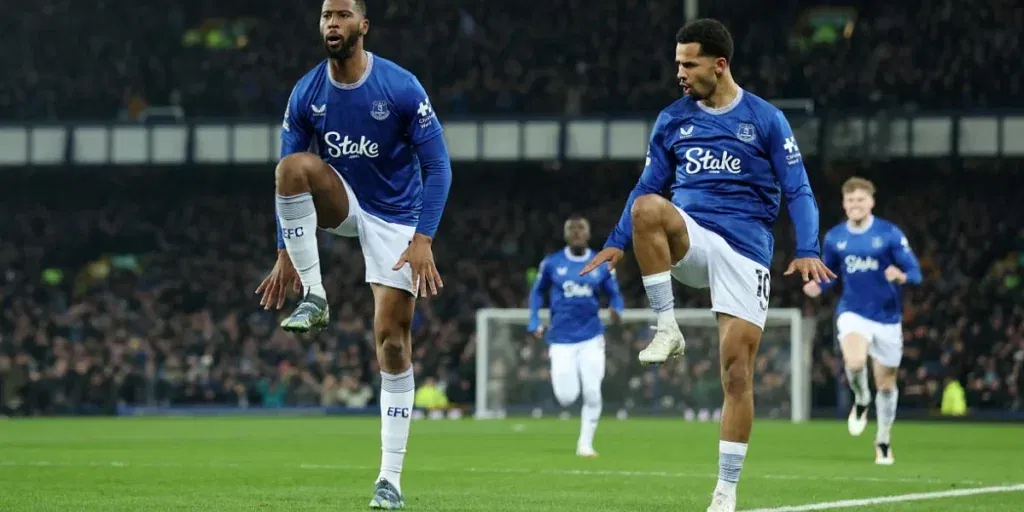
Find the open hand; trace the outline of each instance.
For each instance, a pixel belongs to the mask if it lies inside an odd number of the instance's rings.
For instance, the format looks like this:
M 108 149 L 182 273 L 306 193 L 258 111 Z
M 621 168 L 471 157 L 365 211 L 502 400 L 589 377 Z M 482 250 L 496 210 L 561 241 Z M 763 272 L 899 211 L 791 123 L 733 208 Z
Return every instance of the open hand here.
M 266 310 L 282 308 L 289 291 L 301 293 L 301 282 L 286 250 L 279 250 L 277 260 L 272 270 L 255 291 L 256 295 L 263 294 L 259 304 Z
M 828 282 L 837 277 L 819 258 L 811 257 L 805 258 L 797 258 L 792 261 L 784 274 L 786 276 L 799 272 L 804 282 L 808 282 L 812 280 L 817 283 Z
M 437 295 L 439 290 L 443 288 L 443 283 L 435 265 L 432 253 L 432 238 L 421 234 L 417 233 L 391 270 L 399 271 L 405 264 L 409 264 L 412 270 L 412 277 L 413 285 L 417 290 L 420 297 L 427 296 L 427 290 L 432 295 Z
M 607 247 L 602 250 L 593 257 L 579 273 L 580 276 L 586 275 L 597 268 L 602 264 L 608 262 L 610 267 L 614 268 L 623 256 L 624 252 L 620 249 L 612 247 Z

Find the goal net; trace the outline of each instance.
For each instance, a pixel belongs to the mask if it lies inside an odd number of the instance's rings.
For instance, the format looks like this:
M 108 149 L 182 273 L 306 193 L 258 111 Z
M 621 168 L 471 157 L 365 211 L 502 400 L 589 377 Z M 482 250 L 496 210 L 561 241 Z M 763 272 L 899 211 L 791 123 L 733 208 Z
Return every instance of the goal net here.
M 718 420 L 723 397 L 720 380 L 717 324 L 713 313 L 706 309 L 676 309 L 675 314 L 687 342 L 685 355 L 662 365 L 644 367 L 636 357 L 654 336 L 655 314 L 647 309 L 627 309 L 618 325 L 611 325 L 607 310 L 602 310 L 601 316 L 606 325 L 606 371 L 602 388 L 605 415 L 669 415 L 702 420 Z M 565 410 L 556 402 L 551 386 L 547 344 L 526 331 L 529 315 L 528 309 L 485 308 L 477 311 L 476 394 L 476 417 L 482 419 L 521 414 L 543 415 L 570 412 L 577 415 L 577 405 Z M 754 388 L 756 414 L 761 417 L 790 418 L 795 422 L 807 421 L 810 411 L 811 341 L 814 320 L 803 318 L 798 309 L 774 309 L 769 312 L 755 367 Z M 549 312 L 543 309 L 540 316 L 546 323 Z

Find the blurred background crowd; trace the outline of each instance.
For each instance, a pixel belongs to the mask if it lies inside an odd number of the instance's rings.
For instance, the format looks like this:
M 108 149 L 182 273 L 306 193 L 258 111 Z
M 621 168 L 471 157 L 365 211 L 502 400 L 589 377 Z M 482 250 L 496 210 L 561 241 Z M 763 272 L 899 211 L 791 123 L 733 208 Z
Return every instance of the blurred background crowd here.
M 5 407 L 26 412 L 110 412 L 120 404 L 331 405 L 358 407 L 373 403 L 378 376 L 370 333 L 373 306 L 355 241 L 321 235 L 326 285 L 335 292 L 330 330 L 312 339 L 293 337 L 276 328 L 280 312 L 260 310 L 254 291 L 276 257 L 265 169 L 233 169 L 210 173 L 198 168 L 136 172 L 111 170 L 69 189 L 52 185 L 77 180 L 74 174 L 5 175 L 1 187 L 14 193 L 2 205 L 0 260 L 0 379 Z M 815 177 L 825 230 L 841 217 L 838 188 L 842 178 L 854 172 L 875 178 L 880 190 L 878 213 L 901 224 L 921 258 L 926 282 L 906 292 L 906 353 L 902 373 L 904 405 L 925 408 L 937 405 L 947 379 L 962 380 L 975 407 L 1021 409 L 1024 359 L 1024 289 L 1020 284 L 1024 251 L 1020 179 L 984 168 L 972 173 L 943 171 L 934 164 L 831 168 Z M 640 169 L 635 165 L 549 170 L 461 167 L 435 245 L 435 257 L 447 283 L 443 295 L 419 302 L 414 328 L 416 375 L 434 378 L 452 404 L 471 404 L 474 394 L 475 310 L 482 307 L 525 307 L 530 274 L 544 254 L 561 248 L 561 224 L 570 213 L 580 212 L 592 221 L 596 246 L 602 243 Z M 608 401 L 626 407 L 699 407 L 718 402 L 716 351 L 711 341 L 692 344 L 680 368 L 662 368 L 660 391 L 634 360 L 646 326 L 632 324 L 609 331 Z M 798 307 L 819 318 L 813 380 L 816 407 L 836 404 L 836 381 L 843 372 L 834 346 L 830 299 L 820 302 L 804 299 L 798 281 L 773 279 L 773 307 Z M 520 332 L 516 392 L 532 398 L 510 402 L 541 403 L 550 399 L 544 345 Z M 778 333 L 762 353 L 761 388 L 771 404 L 785 408 L 788 364 L 788 331 Z M 645 308 L 646 302 L 635 264 L 626 260 L 618 275 L 628 307 Z M 779 224 L 773 274 L 780 276 L 792 248 L 791 229 L 784 220 Z M 708 307 L 708 295 L 677 288 L 677 307 Z
M 193 404 L 362 407 L 375 404 L 379 378 L 370 335 L 372 305 L 358 245 L 351 240 L 322 236 L 325 282 L 334 297 L 331 328 L 315 338 L 289 336 L 276 328 L 279 312 L 260 310 L 254 290 L 274 262 L 271 168 L 94 169 L 54 169 L 0 173 L 0 361 L 0 414 L 110 414 L 120 406 Z M 174 106 L 190 118 L 217 116 L 278 118 L 294 81 L 323 56 L 316 32 L 317 5 L 258 1 L 180 3 L 164 9 L 122 0 L 101 0 L 84 13 L 67 0 L 41 0 L 19 8 L 19 21 L 0 34 L 7 44 L 0 65 L 22 71 L 0 75 L 0 119 L 5 121 L 140 120 L 148 105 Z M 926 282 L 906 292 L 906 354 L 901 372 L 901 407 L 936 408 L 947 384 L 962 383 L 972 409 L 1024 410 L 1024 239 L 1021 164 L 1013 160 L 833 162 L 807 161 L 822 213 L 822 232 L 841 219 L 838 184 L 854 173 L 877 181 L 880 214 L 902 226 L 923 263 Z M 684 17 L 679 0 L 551 1 L 523 6 L 507 1 L 413 0 L 370 4 L 369 48 L 418 74 L 442 119 L 468 115 L 651 115 L 678 96 L 671 59 L 673 35 Z M 736 0 L 701 11 L 729 22 L 737 42 L 734 69 L 739 84 L 766 98 L 811 98 L 818 109 L 923 109 L 1021 106 L 1021 43 L 1024 9 L 1012 0 L 933 0 L 837 2 L 794 0 L 772 3 Z M 424 403 L 471 405 L 475 392 L 475 311 L 482 307 L 524 307 L 533 270 L 544 255 L 561 247 L 561 224 L 573 212 L 590 218 L 597 248 L 615 221 L 640 171 L 639 164 L 564 164 L 557 172 L 538 164 L 459 164 L 434 253 L 447 286 L 440 297 L 419 302 L 414 327 L 416 375 Z M 635 353 L 647 335 L 643 325 L 621 325 L 609 331 L 609 362 L 605 393 L 612 407 L 679 410 L 709 408 L 720 402 L 715 346 L 701 338 L 678 364 L 650 374 L 635 364 Z M 814 408 L 835 409 L 844 376 L 834 341 L 830 297 L 818 302 L 804 298 L 797 282 L 780 277 L 793 243 L 787 216 L 781 216 L 776 235 L 772 307 L 795 307 L 818 319 L 812 380 Z M 543 344 L 522 333 L 506 375 L 517 384 L 509 402 L 551 404 Z M 758 400 L 777 412 L 788 408 L 788 333 L 776 333 L 759 360 Z M 628 307 L 647 307 L 635 263 L 627 260 L 618 273 Z M 708 307 L 707 295 L 677 288 L 677 307 Z M 73 59 L 66 58 L 68 40 L 79 45 Z
M 280 116 L 294 82 L 324 56 L 317 30 L 319 2 L 284 3 L 261 0 L 173 3 L 162 8 L 125 0 L 95 1 L 87 16 L 71 15 L 75 4 L 69 0 L 42 0 L 18 7 L 19 19 L 0 34 L 7 50 L 0 57 L 2 68 L 24 70 L 0 76 L 0 117 L 7 119 L 108 119 L 117 114 L 134 118 L 148 105 L 179 105 L 192 116 Z M 401 2 L 368 2 L 370 25 L 367 48 L 412 70 L 426 87 L 438 112 L 448 115 L 501 114 L 650 114 L 678 97 L 672 64 L 672 37 L 684 18 L 683 0 L 552 0 L 528 6 L 508 0 L 408 0 Z M 731 26 L 737 46 L 733 72 L 739 83 L 765 98 L 809 97 L 830 108 L 935 108 L 1019 106 L 1023 86 L 1021 69 L 1023 12 L 1016 0 L 908 0 L 904 2 L 821 0 L 703 2 L 701 15 L 719 18 Z M 68 41 L 76 41 L 75 59 L 64 59 Z

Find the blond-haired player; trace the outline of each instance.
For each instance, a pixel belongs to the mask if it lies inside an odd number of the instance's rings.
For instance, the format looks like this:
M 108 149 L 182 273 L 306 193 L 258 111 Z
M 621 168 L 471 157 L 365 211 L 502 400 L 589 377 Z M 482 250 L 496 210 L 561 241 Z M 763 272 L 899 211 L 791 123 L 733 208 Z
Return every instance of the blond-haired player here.
M 918 284 L 923 280 L 919 264 L 903 232 L 892 223 L 873 215 L 875 187 L 869 180 L 853 176 L 842 185 L 843 206 L 847 219 L 833 228 L 826 234 L 823 245 L 824 261 L 842 280 L 842 293 L 836 311 L 836 325 L 847 377 L 855 399 L 848 420 L 848 429 L 851 435 L 858 436 L 866 429 L 871 398 L 867 376 L 867 359 L 871 358 L 876 389 L 875 404 L 878 426 L 875 442 L 877 464 L 889 465 L 894 462 L 890 434 L 896 415 L 898 393 L 896 378 L 903 351 L 902 308 L 901 285 Z M 811 297 L 817 297 L 835 283 L 819 283 L 812 281 L 805 284 L 804 293 Z

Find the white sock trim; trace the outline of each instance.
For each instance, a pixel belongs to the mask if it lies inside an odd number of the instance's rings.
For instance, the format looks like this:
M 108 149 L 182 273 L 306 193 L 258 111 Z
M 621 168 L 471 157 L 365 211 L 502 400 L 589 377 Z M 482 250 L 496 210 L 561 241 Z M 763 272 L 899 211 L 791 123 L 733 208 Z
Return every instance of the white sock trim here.
M 648 286 L 671 281 L 671 272 L 669 271 L 660 273 L 654 274 L 642 277 L 642 282 L 645 287 Z
M 742 443 L 720 440 L 719 447 L 720 454 L 721 453 L 746 456 L 748 447 L 748 443 Z

